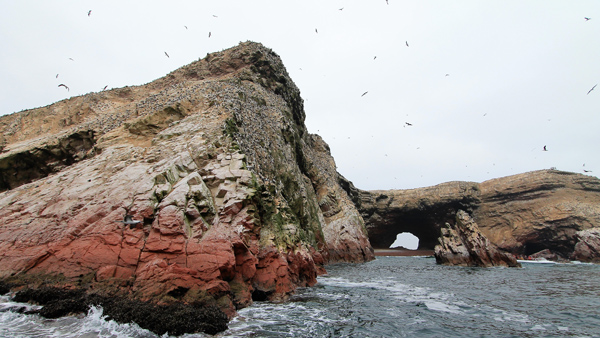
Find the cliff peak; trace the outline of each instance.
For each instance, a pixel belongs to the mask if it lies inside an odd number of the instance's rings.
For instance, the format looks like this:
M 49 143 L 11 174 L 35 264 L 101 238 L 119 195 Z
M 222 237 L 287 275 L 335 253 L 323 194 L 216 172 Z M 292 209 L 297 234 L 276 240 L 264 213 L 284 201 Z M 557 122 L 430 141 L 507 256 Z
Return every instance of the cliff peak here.
M 41 282 L 158 303 L 201 302 L 218 306 L 230 315 L 255 299 L 284 299 L 298 286 L 313 285 L 326 262 L 344 261 L 359 262 L 374 258 L 362 218 L 340 183 L 333 159 L 323 139 L 305 132 L 303 100 L 277 54 L 258 43 L 246 42 L 232 48 L 211 54 L 148 84 L 115 89 L 71 98 L 50 105 L 0 117 L 0 126 L 5 144 L 0 161 L 0 276 L 14 285 L 36 286 Z M 140 224 L 125 227 L 121 221 L 129 215 Z

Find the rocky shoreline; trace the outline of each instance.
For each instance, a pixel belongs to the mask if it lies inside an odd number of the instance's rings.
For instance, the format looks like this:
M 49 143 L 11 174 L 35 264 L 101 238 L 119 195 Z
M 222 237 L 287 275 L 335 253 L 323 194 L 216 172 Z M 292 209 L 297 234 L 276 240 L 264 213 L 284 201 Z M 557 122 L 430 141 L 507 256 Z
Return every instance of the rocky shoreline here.
M 41 309 L 25 311 L 24 314 L 37 314 L 45 318 L 52 319 L 69 315 L 84 314 L 93 306 L 101 306 L 107 320 L 113 320 L 119 323 L 133 323 L 156 334 L 161 335 L 167 334 L 177 336 L 187 333 L 196 332 L 201 332 L 213 335 L 227 329 L 228 316 L 215 306 L 202 304 L 190 304 L 176 303 L 168 305 L 160 305 L 118 297 L 109 297 L 96 294 L 88 294 L 85 289 L 64 289 L 52 287 L 42 287 L 35 289 L 27 289 L 16 292 L 11 299 L 16 302 L 26 302 L 41 305 Z M 11 287 L 3 283 L 0 288 L 5 291 Z

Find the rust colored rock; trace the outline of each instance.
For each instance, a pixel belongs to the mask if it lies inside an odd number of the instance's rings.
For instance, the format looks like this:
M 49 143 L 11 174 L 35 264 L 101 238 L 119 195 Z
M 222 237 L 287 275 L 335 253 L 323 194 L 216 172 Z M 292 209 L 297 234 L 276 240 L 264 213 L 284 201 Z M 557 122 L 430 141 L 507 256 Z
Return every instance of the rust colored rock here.
M 0 129 L 4 147 L 0 156 L 0 279 L 10 279 L 14 285 L 35 286 L 42 278 L 47 284 L 61 287 L 78 285 L 97 292 L 159 303 L 186 302 L 220 306 L 231 317 L 236 309 L 251 304 L 252 299 L 284 300 L 299 286 L 313 285 L 326 263 L 338 261 L 359 262 L 374 259 L 362 218 L 341 185 L 335 163 L 324 140 L 307 132 L 302 97 L 276 54 L 258 43 L 246 42 L 236 47 L 210 55 L 149 84 L 84 95 L 47 106 L 0 117 Z M 130 226 L 120 222 L 129 214 L 137 223 Z M 60 120 L 77 121 L 65 127 Z
M 441 235 L 439 239 L 439 243 L 434 249 L 434 255 L 438 264 L 458 266 L 469 266 L 484 267 L 497 266 L 520 267 L 515 257 L 510 254 L 499 251 L 497 247 L 488 240 L 479 230 L 478 226 L 466 212 L 459 210 L 456 215 L 456 220 L 454 224 L 446 223 L 446 227 L 441 229 Z

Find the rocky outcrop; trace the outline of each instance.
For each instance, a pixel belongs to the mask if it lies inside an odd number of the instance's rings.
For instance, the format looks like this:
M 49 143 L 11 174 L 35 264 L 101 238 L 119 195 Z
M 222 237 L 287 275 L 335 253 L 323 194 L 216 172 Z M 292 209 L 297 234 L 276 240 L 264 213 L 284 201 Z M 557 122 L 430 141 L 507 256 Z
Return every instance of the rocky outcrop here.
M 390 246 L 398 233 L 409 232 L 420 238 L 419 249 L 433 249 L 445 223 L 454 221 L 454 214 L 460 209 L 467 211 L 479 226 L 481 233 L 502 250 L 518 255 L 527 256 L 546 249 L 563 258 L 570 258 L 578 241 L 576 232 L 600 226 L 600 180 L 591 176 L 555 170 L 541 170 L 477 183 L 473 182 L 450 182 L 431 187 L 407 190 L 400 190 L 359 192 L 360 200 L 357 204 L 367 225 L 370 240 L 374 248 L 386 248 Z
M 572 256 L 573 259 L 581 261 L 588 262 L 600 263 L 600 228 L 593 228 L 580 231 L 576 233 L 577 242 L 574 249 Z
M 456 220 L 454 224 L 446 223 L 444 228 L 441 229 L 441 235 L 439 238 L 439 244 L 434 247 L 434 255 L 438 264 L 458 266 L 487 267 L 496 266 L 519 267 L 520 265 L 512 255 L 502 252 L 483 235 L 481 233 L 477 225 L 469 215 L 464 210 L 459 210 L 456 214 Z
M 75 97 L 44 107 L 0 117 L 0 128 L 5 144 L 0 161 L 0 276 L 14 285 L 50 284 L 164 304 L 176 302 L 215 304 L 231 316 L 236 308 L 247 306 L 254 299 L 283 300 L 298 286 L 313 285 L 326 262 L 363 262 L 374 258 L 362 218 L 342 186 L 327 144 L 318 136 L 309 134 L 304 124 L 303 100 L 276 53 L 259 44 L 248 42 L 228 50 L 212 54 L 148 84 Z M 119 222 L 128 213 L 141 223 L 127 228 Z

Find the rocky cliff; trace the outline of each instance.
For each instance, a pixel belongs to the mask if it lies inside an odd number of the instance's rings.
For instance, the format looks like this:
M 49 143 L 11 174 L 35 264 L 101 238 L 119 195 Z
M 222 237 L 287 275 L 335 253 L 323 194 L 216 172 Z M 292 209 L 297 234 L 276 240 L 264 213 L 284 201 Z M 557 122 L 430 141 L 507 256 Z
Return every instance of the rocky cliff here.
M 434 247 L 434 255 L 438 264 L 457 266 L 489 267 L 494 266 L 521 267 L 513 255 L 499 251 L 496 246 L 489 241 L 479 230 L 478 226 L 468 214 L 462 210 L 457 210 L 454 224 L 447 223 L 440 230 L 439 244 Z
M 298 286 L 313 285 L 326 262 L 363 262 L 374 258 L 362 218 L 342 186 L 327 144 L 317 135 L 309 134 L 304 124 L 305 113 L 300 95 L 277 54 L 259 44 L 249 42 L 208 56 L 145 85 L 116 89 L 72 98 L 47 106 L 0 117 L 0 130 L 5 140 L 0 159 L 0 276 L 14 285 L 52 284 L 158 303 L 201 301 L 217 305 L 231 315 L 234 309 L 249 305 L 253 299 L 283 300 Z M 117 222 L 128 214 L 141 223 L 130 227 Z
M 398 233 L 409 232 L 420 238 L 420 249 L 433 249 L 440 234 L 440 230 L 446 222 L 453 224 L 457 210 L 466 210 L 473 218 L 484 235 L 501 249 L 517 255 L 528 255 L 547 249 L 564 258 L 572 258 L 577 243 L 586 236 L 577 236 L 578 231 L 600 227 L 600 180 L 590 176 L 554 170 L 541 170 L 477 183 L 473 182 L 450 182 L 431 187 L 407 190 L 373 191 L 356 191 L 354 197 L 367 225 L 371 242 L 375 248 L 386 248 L 390 246 Z

